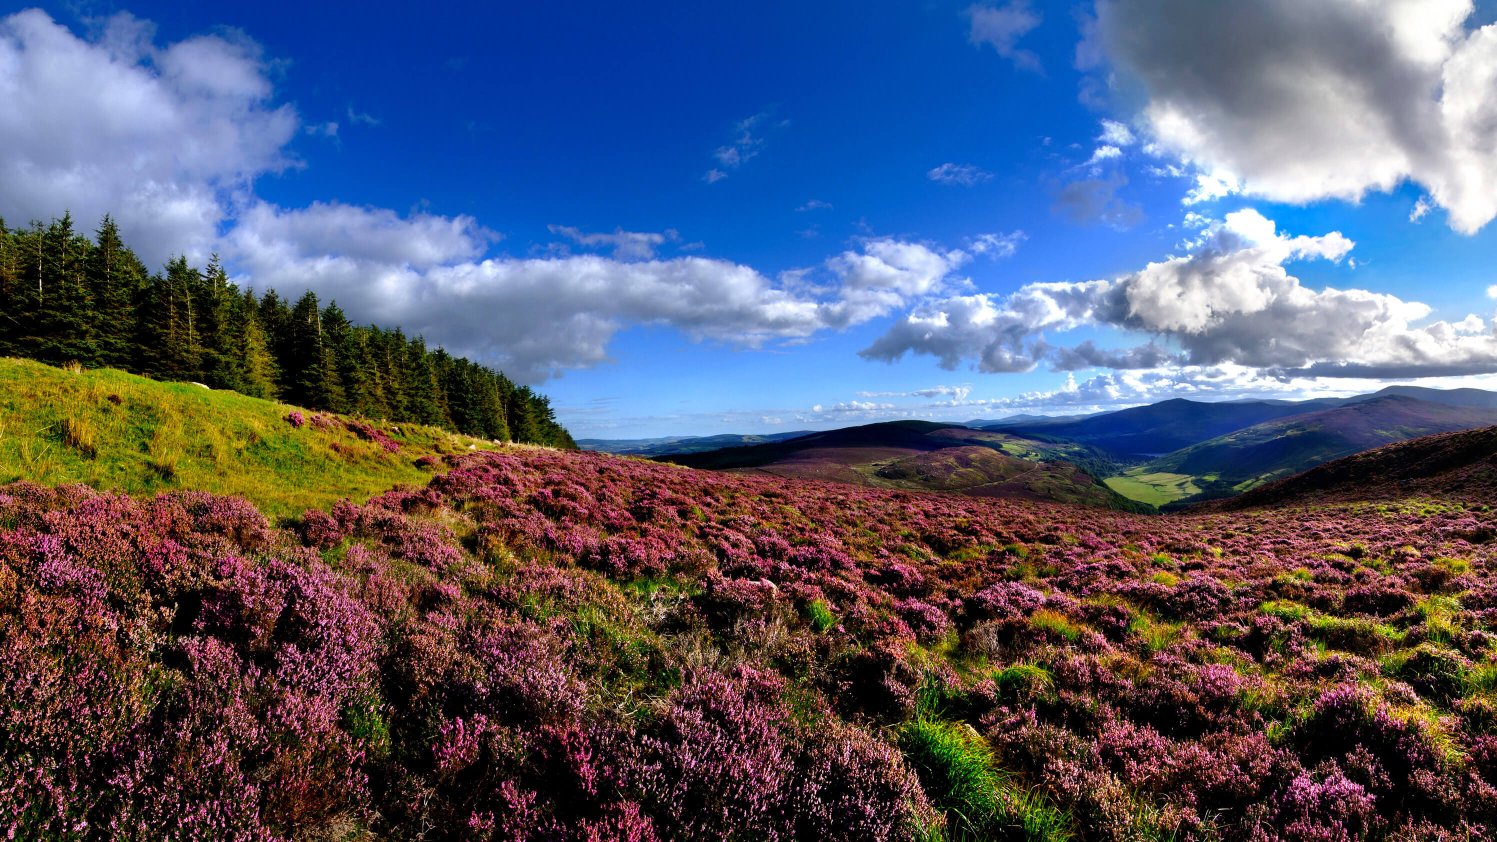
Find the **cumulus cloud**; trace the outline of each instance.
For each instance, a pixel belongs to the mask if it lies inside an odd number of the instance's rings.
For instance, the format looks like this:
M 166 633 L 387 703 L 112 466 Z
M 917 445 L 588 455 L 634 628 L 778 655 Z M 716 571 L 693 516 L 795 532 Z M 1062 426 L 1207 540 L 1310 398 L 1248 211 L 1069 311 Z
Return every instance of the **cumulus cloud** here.
M 266 63 L 256 45 L 235 33 L 196 37 L 157 47 L 152 25 L 122 13 L 108 20 L 95 40 L 81 39 L 35 8 L 0 19 L 0 175 L 0 214 L 13 223 L 54 216 L 68 208 L 85 227 L 113 213 L 129 242 L 154 266 L 175 252 L 206 258 L 233 201 L 247 192 L 254 178 L 295 165 L 283 148 L 298 131 L 299 119 L 289 106 L 275 106 Z
M 574 240 L 615 249 L 615 256 L 577 255 L 528 259 L 482 257 L 495 236 L 469 217 L 399 216 L 389 211 L 331 203 L 291 211 L 262 203 L 246 211 L 225 240 L 225 251 L 241 282 L 294 295 L 307 288 L 337 302 L 357 321 L 401 326 L 455 352 L 495 363 L 522 382 L 537 382 L 570 369 L 605 363 L 612 338 L 631 325 L 650 324 L 672 327 L 695 339 L 755 348 L 774 341 L 804 340 L 822 331 L 846 328 L 891 313 L 919 296 L 941 294 L 967 254 L 886 238 L 869 240 L 807 271 L 777 282 L 742 264 L 700 257 L 657 258 L 643 254 L 635 240 L 575 231 Z M 818 285 L 804 280 L 812 274 L 825 282 Z M 622 258 L 617 249 L 636 249 Z
M 1096 20 L 1081 56 L 1106 56 L 1124 86 L 1141 92 L 1145 101 L 1140 117 L 1157 149 L 1186 161 L 1204 176 L 1192 197 L 1203 201 L 1236 190 L 1278 201 L 1301 203 L 1327 198 L 1356 201 L 1369 191 L 1388 191 L 1407 179 L 1421 184 L 1455 230 L 1472 234 L 1497 216 L 1497 24 L 1474 27 L 1472 0 L 1267 0 L 1223 6 L 1191 0 L 1098 0 Z
M 1027 0 L 1013 0 L 999 6 L 973 5 L 966 10 L 970 23 L 969 40 L 975 45 L 989 45 L 1001 56 L 1010 60 L 1019 68 L 1037 72 L 1042 69 L 1037 55 L 1029 50 L 1020 48 L 1017 43 L 1026 34 L 1039 26 L 1042 21 L 1041 16 L 1032 10 Z
M 1060 370 L 1102 367 L 1116 369 L 1236 365 L 1274 373 L 1338 377 L 1414 376 L 1497 371 L 1497 338 L 1490 324 L 1473 315 L 1455 323 L 1440 321 L 1417 327 L 1432 311 L 1425 305 L 1366 290 L 1310 289 L 1284 267 L 1291 261 L 1344 259 L 1354 244 L 1338 232 L 1317 236 L 1289 236 L 1256 211 L 1243 209 L 1211 227 L 1192 253 L 1166 258 L 1120 278 L 1077 283 L 1032 283 L 1005 298 L 990 294 L 955 295 L 916 307 L 861 353 L 866 358 L 893 362 L 907 353 L 933 356 L 947 369 L 969 360 L 986 372 L 1028 371 L 1045 362 Z M 1107 349 L 1085 342 L 1070 348 L 1053 347 L 1045 335 L 1086 326 L 1108 327 L 1152 337 L 1140 346 Z
M 927 178 L 938 183 L 968 187 L 987 181 L 992 178 L 992 174 L 970 164 L 959 164 L 948 162 L 942 164 L 927 171 Z

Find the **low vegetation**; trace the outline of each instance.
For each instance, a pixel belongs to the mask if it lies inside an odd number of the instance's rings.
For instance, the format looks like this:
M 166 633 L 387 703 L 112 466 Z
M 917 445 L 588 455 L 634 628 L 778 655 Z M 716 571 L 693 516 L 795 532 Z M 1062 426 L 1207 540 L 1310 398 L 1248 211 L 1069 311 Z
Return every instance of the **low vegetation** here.
M 185 490 L 141 499 L 74 486 L 7 485 L 0 494 L 0 829 L 14 838 L 776 839 L 1480 839 L 1497 820 L 1496 516 L 1478 495 L 1165 516 L 707 473 L 637 460 L 526 448 L 447 456 L 427 485 L 312 509 L 279 529 L 244 500 Z M 288 419 L 268 403 L 255 423 L 314 442 L 388 453 L 377 431 L 323 416 Z M 74 467 L 101 463 L 124 422 L 99 409 L 92 459 L 58 432 L 53 445 Z M 183 417 L 200 419 L 224 395 L 169 386 Z M 172 448 L 140 429 L 141 459 L 172 463 Z M 103 375 L 98 399 L 130 401 L 124 375 Z M 174 472 L 206 459 L 183 436 Z M 406 459 L 411 433 L 384 430 Z

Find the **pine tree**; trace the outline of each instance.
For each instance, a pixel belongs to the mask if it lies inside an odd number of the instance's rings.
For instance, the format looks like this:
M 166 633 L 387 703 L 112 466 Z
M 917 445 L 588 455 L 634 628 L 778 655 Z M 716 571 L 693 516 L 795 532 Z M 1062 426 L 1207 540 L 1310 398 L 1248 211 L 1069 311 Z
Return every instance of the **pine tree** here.
M 136 308 L 145 284 L 147 273 L 143 264 L 123 243 L 116 224 L 110 216 L 105 215 L 96 234 L 96 243 L 89 256 L 87 273 L 93 301 L 95 338 L 98 348 L 98 365 L 117 368 L 130 368 L 135 360 Z
M 201 272 L 180 255 L 169 261 L 161 274 L 150 275 L 122 238 L 112 217 L 104 216 L 93 241 L 73 231 L 72 217 L 67 214 L 45 226 L 35 221 L 27 230 L 11 230 L 0 219 L 0 354 L 126 368 L 166 379 L 196 380 L 256 397 L 284 399 L 311 408 L 440 426 L 482 437 L 573 446 L 570 436 L 556 421 L 548 400 L 500 373 L 394 330 L 352 325 L 334 301 L 323 308 L 310 290 L 291 306 L 272 289 L 258 299 L 253 291 L 236 289 L 216 254 Z
M 323 313 L 314 292 L 306 291 L 292 309 L 289 327 L 291 338 L 289 351 L 292 383 L 290 395 L 295 403 L 312 408 L 326 410 L 343 404 L 344 396 L 329 338 L 324 329 Z
M 18 295 L 22 286 L 20 260 L 21 239 L 18 232 L 11 232 L 0 218 L 0 355 L 14 355 L 18 353 L 17 342 L 22 324 L 19 319 L 21 305 Z
M 199 333 L 204 350 L 202 366 L 203 382 L 212 387 L 244 391 L 246 361 L 243 354 L 245 321 L 238 312 L 244 303 L 230 282 L 216 253 L 202 274 L 202 281 L 198 290 L 196 311 L 199 315 Z
M 451 426 L 445 411 L 434 367 L 434 356 L 427 351 L 424 340 L 419 337 L 409 341 L 407 348 L 407 369 L 408 373 L 406 414 L 408 421 L 435 426 Z
M 321 313 L 323 358 L 327 373 L 327 405 L 330 410 L 342 414 L 352 413 L 356 396 L 365 384 L 355 336 L 355 330 L 335 301 L 331 301 Z
M 236 331 L 241 343 L 240 352 L 243 360 L 241 388 L 244 394 L 254 397 L 273 399 L 278 395 L 277 379 L 278 373 L 274 357 L 270 349 L 269 337 L 260 322 L 260 310 L 252 290 L 246 290 L 240 299 L 241 303 L 234 315 L 239 321 Z
M 168 262 L 165 275 L 151 278 L 141 318 L 142 354 L 145 371 L 165 379 L 198 381 L 202 378 L 203 351 L 199 326 L 200 317 L 196 310 L 202 282 L 200 273 L 189 265 L 185 257 L 179 256 Z

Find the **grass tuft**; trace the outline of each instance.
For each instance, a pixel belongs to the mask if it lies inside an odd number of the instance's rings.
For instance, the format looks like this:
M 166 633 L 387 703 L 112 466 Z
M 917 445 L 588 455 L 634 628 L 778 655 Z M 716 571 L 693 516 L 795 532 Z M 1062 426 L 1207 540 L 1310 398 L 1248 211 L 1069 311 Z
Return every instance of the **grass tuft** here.
M 968 725 L 920 717 L 902 726 L 900 733 L 901 745 L 934 805 L 947 814 L 947 840 L 1017 838 L 1058 842 L 1072 838 L 1070 817 L 1038 793 L 1021 788 L 1000 769 L 988 744 Z

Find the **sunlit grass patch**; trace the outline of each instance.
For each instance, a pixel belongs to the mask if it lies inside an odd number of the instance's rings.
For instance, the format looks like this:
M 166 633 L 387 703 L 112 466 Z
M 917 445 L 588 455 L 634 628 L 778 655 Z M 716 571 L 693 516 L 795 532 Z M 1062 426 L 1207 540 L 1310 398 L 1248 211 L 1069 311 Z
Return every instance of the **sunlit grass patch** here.
M 1072 838 L 1070 817 L 1039 795 L 1017 786 L 1011 776 L 1002 771 L 986 742 L 968 725 L 921 717 L 902 725 L 899 735 L 901 747 L 934 805 L 946 814 L 948 823 L 944 838 L 950 840 L 1017 838 L 1033 840 L 1067 840 Z
M 1075 642 L 1079 640 L 1084 631 L 1083 627 L 1058 611 L 1046 608 L 1037 609 L 1029 618 L 1030 626 L 1039 631 L 1051 634 L 1069 642 Z
M 189 489 L 244 496 L 273 518 L 299 515 L 309 508 L 327 508 L 341 498 L 362 500 L 402 483 L 425 484 L 431 475 L 413 463 L 421 457 L 451 454 L 494 445 L 419 424 L 384 425 L 401 450 L 392 454 L 335 423 L 325 429 L 287 424 L 288 405 L 183 383 L 163 383 L 113 370 L 66 370 L 24 360 L 0 359 L 0 482 L 27 480 L 50 485 L 77 482 L 132 494 Z

